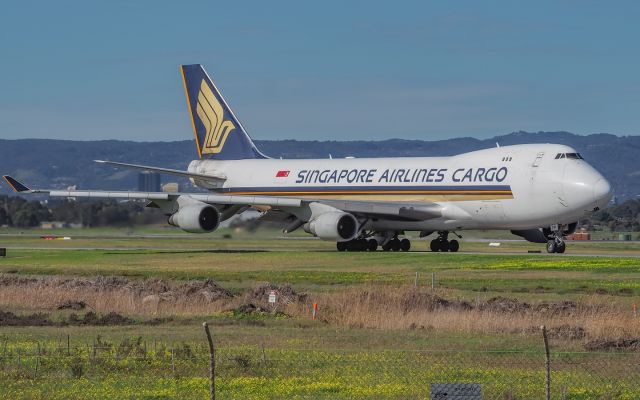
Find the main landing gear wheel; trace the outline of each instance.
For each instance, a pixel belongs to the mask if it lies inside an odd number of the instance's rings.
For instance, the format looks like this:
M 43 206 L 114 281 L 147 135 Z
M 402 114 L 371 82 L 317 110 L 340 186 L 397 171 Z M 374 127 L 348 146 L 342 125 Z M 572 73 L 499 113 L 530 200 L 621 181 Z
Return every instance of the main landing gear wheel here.
M 344 242 L 337 242 L 336 247 L 338 251 L 376 251 L 378 246 L 378 242 L 373 238 L 369 239 L 362 238 L 360 239 L 354 239 L 350 241 Z
M 377 250 L 378 244 L 376 240 L 374 239 L 369 239 L 367 243 L 367 250 L 371 252 L 372 252 Z
M 382 246 L 382 251 L 395 251 L 393 252 L 401 251 L 405 252 L 410 250 L 411 246 L 410 240 L 406 238 L 401 239 L 394 237 Z
M 452 252 L 456 252 L 458 251 L 460 246 L 458 241 L 454 239 L 449 242 L 449 251 Z
M 372 252 L 376 251 L 379 245 L 378 241 L 370 235 L 366 235 L 370 238 L 362 237 L 344 242 L 337 242 L 336 247 L 338 251 L 367 251 Z M 411 247 L 411 243 L 409 239 L 406 238 L 400 239 L 396 235 L 389 240 L 383 245 L 381 246 L 383 251 L 409 251 Z
M 440 231 L 442 232 L 438 232 L 438 237 L 434 239 L 430 242 L 430 250 L 433 252 L 457 252 L 460 246 L 459 242 L 455 239 L 451 241 L 447 240 L 449 232 L 445 231 Z
M 399 246 L 400 244 L 400 250 L 405 252 L 410 250 L 411 244 L 410 240 L 406 238 L 404 238 L 400 241 Z

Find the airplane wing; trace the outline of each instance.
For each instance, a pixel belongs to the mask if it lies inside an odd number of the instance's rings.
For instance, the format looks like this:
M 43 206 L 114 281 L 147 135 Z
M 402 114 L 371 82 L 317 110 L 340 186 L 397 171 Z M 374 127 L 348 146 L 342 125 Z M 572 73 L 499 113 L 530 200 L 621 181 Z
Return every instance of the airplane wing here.
M 220 174 L 218 175 L 213 175 L 196 173 L 172 169 L 163 168 L 141 165 L 102 160 L 94 160 L 96 163 L 105 164 L 139 170 L 162 173 L 186 177 L 201 180 L 215 182 L 222 182 L 226 180 L 226 176 Z
M 397 220 L 418 221 L 442 217 L 442 207 L 436 203 L 417 203 L 339 200 L 268 196 L 234 195 L 199 193 L 178 193 L 156 192 L 122 191 L 68 190 L 44 189 L 32 189 L 8 175 L 2 176 L 15 192 L 27 194 L 46 194 L 52 197 L 101 198 L 161 201 L 173 201 L 182 196 L 187 196 L 191 198 L 208 204 L 262 207 L 268 207 L 273 210 L 283 210 L 290 215 L 292 209 L 305 207 L 312 203 L 321 203 L 360 217 L 371 218 L 382 217 Z

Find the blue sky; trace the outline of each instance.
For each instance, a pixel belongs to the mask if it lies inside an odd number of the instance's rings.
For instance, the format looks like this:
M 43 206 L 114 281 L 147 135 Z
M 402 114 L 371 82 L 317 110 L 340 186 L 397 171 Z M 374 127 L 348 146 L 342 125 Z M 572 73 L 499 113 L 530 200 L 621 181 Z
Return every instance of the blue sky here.
M 512 1 L 318 2 L 108 1 L 4 2 L 0 8 L 0 138 L 125 139 L 143 141 L 192 139 L 178 64 L 203 63 L 244 125 L 255 139 L 437 139 L 462 136 L 487 137 L 519 130 L 566 130 L 581 134 L 604 132 L 625 135 L 640 133 L 640 2 L 560 1 Z

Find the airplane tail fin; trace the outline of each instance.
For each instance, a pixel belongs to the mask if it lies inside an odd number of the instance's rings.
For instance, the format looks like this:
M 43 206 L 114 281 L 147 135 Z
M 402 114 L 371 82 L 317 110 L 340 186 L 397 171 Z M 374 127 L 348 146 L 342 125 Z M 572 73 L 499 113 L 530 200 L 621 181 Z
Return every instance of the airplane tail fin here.
M 198 154 L 200 158 L 227 160 L 267 158 L 257 148 L 204 69 L 201 64 L 180 65 L 191 119 L 195 135 Z

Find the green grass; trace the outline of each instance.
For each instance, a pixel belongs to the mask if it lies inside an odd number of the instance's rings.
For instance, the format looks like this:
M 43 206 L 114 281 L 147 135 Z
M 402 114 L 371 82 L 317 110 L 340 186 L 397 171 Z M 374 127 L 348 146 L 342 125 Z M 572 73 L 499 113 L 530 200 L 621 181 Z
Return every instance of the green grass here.
M 420 272 L 423 283 L 430 284 L 431 272 L 435 273 L 439 287 L 469 291 L 560 294 L 606 292 L 613 294 L 640 294 L 640 257 L 574 257 L 523 254 L 517 255 L 413 252 L 407 253 L 341 253 L 328 249 L 316 248 L 325 243 L 317 241 L 279 240 L 220 240 L 215 244 L 224 243 L 228 249 L 204 250 L 184 250 L 112 249 L 106 250 L 10 249 L 7 257 L 0 260 L 0 272 L 6 273 L 91 276 L 98 275 L 117 275 L 142 278 L 157 277 L 182 280 L 210 278 L 233 288 L 244 288 L 264 281 L 295 284 L 302 289 L 330 289 L 359 284 L 404 284 L 413 282 L 416 272 Z M 258 246 L 269 248 L 274 242 L 287 250 L 262 251 Z M 136 248 L 140 239 L 134 238 L 127 244 Z

